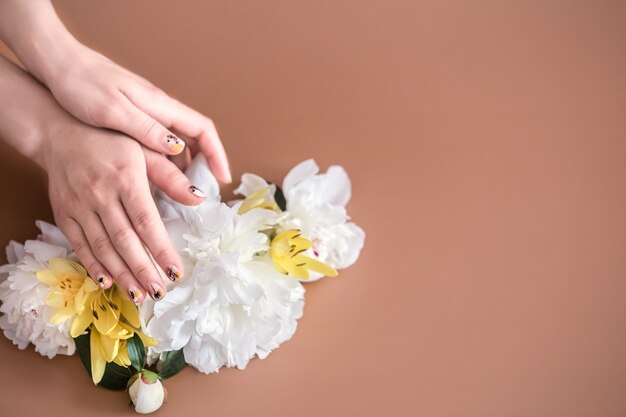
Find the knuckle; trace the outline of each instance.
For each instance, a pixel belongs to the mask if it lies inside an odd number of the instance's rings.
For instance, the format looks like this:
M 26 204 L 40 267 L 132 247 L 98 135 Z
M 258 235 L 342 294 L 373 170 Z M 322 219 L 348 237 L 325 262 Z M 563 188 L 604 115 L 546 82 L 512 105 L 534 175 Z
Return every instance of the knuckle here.
M 134 269 L 134 276 L 141 282 L 147 282 L 151 280 L 153 276 L 153 271 L 154 269 L 152 265 L 145 264 L 141 264 Z
M 93 115 L 94 121 L 98 124 L 102 126 L 110 126 L 114 125 L 119 118 L 121 111 L 120 106 L 115 103 L 111 104 L 105 104 L 98 106 Z
M 99 263 L 95 260 L 92 260 L 92 261 L 84 265 L 89 273 L 91 278 L 95 280 L 96 280 L 97 274 L 102 271 L 100 271 L 101 268 Z
M 156 219 L 154 215 L 148 211 L 142 211 L 134 217 L 133 222 L 134 227 L 140 234 L 151 231 L 155 228 L 156 224 Z
M 215 130 L 216 128 L 216 126 L 212 119 L 211 119 L 207 117 L 205 119 L 205 125 L 207 129 L 211 130 Z
M 129 246 L 135 234 L 134 230 L 127 228 L 121 228 L 112 233 L 112 240 L 113 244 L 117 247 L 125 248 Z
M 116 276 L 116 280 L 121 283 L 125 283 L 127 285 L 133 281 L 135 280 L 135 279 L 131 272 L 127 269 L 123 269 L 123 270 L 117 273 Z
M 70 242 L 72 246 L 72 247 L 79 258 L 87 258 L 88 248 L 88 246 L 86 242 L 80 239 L 74 239 Z
M 182 173 L 181 171 L 176 168 L 171 167 L 173 168 L 167 173 L 166 178 L 167 182 L 172 184 L 180 182 L 186 178 Z
M 153 119 L 148 116 L 147 115 L 141 123 L 140 130 L 140 131 L 143 137 L 146 138 L 151 138 L 156 132 L 158 127 L 158 123 Z
M 169 252 L 167 248 L 162 247 L 158 247 L 151 251 L 153 256 L 155 260 L 161 260 L 168 257 L 169 256 Z
M 110 249 L 110 241 L 108 237 L 109 236 L 98 236 L 98 237 L 94 239 L 93 244 L 92 246 L 95 254 L 103 253 L 104 252 Z

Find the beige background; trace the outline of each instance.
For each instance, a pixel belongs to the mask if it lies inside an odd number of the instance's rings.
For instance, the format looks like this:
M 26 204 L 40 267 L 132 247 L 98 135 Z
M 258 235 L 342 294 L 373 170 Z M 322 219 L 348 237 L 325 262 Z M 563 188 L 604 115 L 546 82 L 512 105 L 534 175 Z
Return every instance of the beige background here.
M 366 247 L 357 265 L 335 278 L 308 285 L 305 315 L 294 338 L 263 361 L 254 360 L 245 372 L 229 369 L 207 377 L 189 368 L 166 384 L 170 395 L 160 416 L 625 416 L 626 412 L 626 2 L 614 1 L 287 1 L 114 1 L 56 1 L 59 12 L 78 38 L 154 82 L 168 92 L 216 120 L 237 176 L 248 170 L 278 181 L 298 161 L 314 156 L 321 165 L 343 164 L 352 176 L 354 196 L 349 211 L 367 233 Z M 0 416 L 131 415 L 125 394 L 93 388 L 77 357 L 46 360 L 30 349 L 20 352 L 2 337 L 0 341 Z M 0 144 L 2 189 L 0 245 L 34 236 L 36 218 L 51 219 L 43 178 L 31 164 Z

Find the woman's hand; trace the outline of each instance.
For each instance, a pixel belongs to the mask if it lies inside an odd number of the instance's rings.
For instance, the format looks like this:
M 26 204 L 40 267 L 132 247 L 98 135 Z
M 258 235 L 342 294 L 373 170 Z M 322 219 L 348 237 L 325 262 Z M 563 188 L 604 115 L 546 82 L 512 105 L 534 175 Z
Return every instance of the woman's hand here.
M 0 136 L 24 155 L 35 161 L 48 172 L 50 197 L 56 222 L 67 237 L 92 278 L 105 288 L 112 284 L 111 277 L 124 289 L 135 302 L 141 302 L 147 294 L 156 300 L 163 298 L 165 290 L 160 274 L 150 255 L 171 280 L 182 278 L 181 262 L 178 253 L 172 245 L 159 216 L 150 192 L 147 178 L 175 200 L 188 205 L 196 205 L 204 200 L 202 192 L 192 185 L 177 167 L 161 154 L 144 147 L 134 140 L 122 134 L 86 125 L 72 117 L 61 108 L 49 92 L 21 69 L 0 56 Z
M 194 152 L 200 151 L 206 156 L 210 166 L 217 179 L 223 183 L 232 182 L 225 152 L 213 122 L 208 118 L 172 98 L 143 78 L 123 68 L 102 55 L 80 44 L 75 44 L 70 54 L 74 59 L 59 64 L 60 67 L 50 72 L 45 81 L 57 101 L 69 112 L 83 122 L 93 126 L 108 128 L 122 132 L 135 139 L 152 150 L 169 155 L 176 155 L 182 152 L 187 142 Z
M 91 277 L 104 289 L 112 285 L 112 277 L 124 289 L 135 302 L 141 302 L 148 293 L 156 302 L 165 296 L 165 286 L 159 272 L 151 259 L 151 254 L 160 267 L 173 282 L 182 278 L 181 261 L 167 234 L 151 195 L 146 171 L 151 172 L 151 179 L 175 199 L 190 204 L 200 204 L 204 197 L 173 164 L 160 154 L 146 148 L 124 135 L 88 126 L 78 122 L 64 123 L 52 128 L 39 150 L 41 163 L 48 173 L 50 198 L 56 224 L 66 236 Z
M 186 143 L 193 152 L 203 152 L 216 178 L 223 183 L 229 183 L 231 179 L 227 158 L 213 122 L 205 116 L 173 99 L 144 79 L 123 68 L 78 42 L 67 30 L 57 16 L 49 0 L 30 1 L 16 0 L 1 0 L 0 5 L 0 36 L 16 54 L 29 72 L 49 88 L 58 102 L 73 116 L 87 124 L 97 127 L 103 127 L 123 132 L 154 151 L 173 156 L 182 152 Z

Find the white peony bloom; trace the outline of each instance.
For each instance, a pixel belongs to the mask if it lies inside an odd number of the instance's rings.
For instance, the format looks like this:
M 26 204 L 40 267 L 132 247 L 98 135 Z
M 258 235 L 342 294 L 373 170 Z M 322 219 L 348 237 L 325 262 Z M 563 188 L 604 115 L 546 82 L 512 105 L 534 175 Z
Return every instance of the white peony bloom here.
M 51 288 L 39 281 L 35 274 L 40 270 L 47 269 L 49 259 L 55 257 L 67 257 L 71 249 L 69 244 L 57 227 L 39 220 L 37 224 L 42 233 L 39 240 L 29 240 L 23 245 L 11 241 L 7 248 L 7 257 L 10 264 L 0 267 L 0 294 L 1 308 L 0 326 L 5 336 L 21 349 L 26 348 L 29 343 L 33 344 L 37 352 L 52 359 L 57 354 L 72 355 L 75 351 L 75 344 L 70 335 L 70 321 L 55 325 L 49 324 L 53 309 L 45 304 L 45 299 Z
M 281 230 L 298 229 L 302 231 L 303 235 L 312 240 L 313 245 L 306 255 L 317 257 L 321 261 L 337 269 L 343 269 L 349 267 L 357 260 L 364 243 L 365 234 L 361 228 L 349 220 L 346 208 L 351 196 L 351 183 L 345 170 L 339 166 L 331 166 L 325 174 L 319 174 L 319 166 L 311 159 L 302 162 L 293 168 L 284 179 L 283 190 L 286 202 L 286 211 L 278 221 Z M 272 186 L 256 175 L 244 173 L 240 187 L 234 192 L 246 196 L 261 188 L 268 188 L 273 191 Z M 313 272 L 307 282 L 321 278 L 320 274 Z
M 257 255 L 269 249 L 268 236 L 261 231 L 274 227 L 278 214 L 269 210 L 253 209 L 241 215 L 237 214 L 240 204 L 231 207 L 219 202 L 219 195 L 211 184 L 215 180 L 207 176 L 208 169 L 202 158 L 196 158 L 188 175 L 194 184 L 209 191 L 207 201 L 196 207 L 181 206 L 162 196 L 159 205 L 169 219 L 166 223 L 169 235 L 185 261 L 186 278 L 170 290 L 165 300 L 149 304 L 151 312 L 142 307 L 142 314 L 147 322 L 147 333 L 159 341 L 149 354 L 153 359 L 161 352 L 183 348 L 186 362 L 205 373 L 217 372 L 221 366 L 244 368 L 255 355 L 264 358 L 281 343 L 290 338 L 296 330 L 296 320 L 301 317 L 304 301 L 304 289 L 298 281 L 277 272 L 266 257 Z
M 156 376 L 152 378 L 147 377 L 143 374 L 140 374 L 128 389 L 129 395 L 137 413 L 144 414 L 152 413 L 161 407 L 165 398 L 165 391 L 161 382 Z

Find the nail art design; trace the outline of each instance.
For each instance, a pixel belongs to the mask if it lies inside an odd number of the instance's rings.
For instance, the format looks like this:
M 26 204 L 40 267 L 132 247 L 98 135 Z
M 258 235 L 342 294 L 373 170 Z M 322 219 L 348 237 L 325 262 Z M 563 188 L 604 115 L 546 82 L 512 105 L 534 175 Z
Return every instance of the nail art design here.
M 196 196 L 202 198 L 206 198 L 206 194 L 200 189 L 197 187 L 193 185 L 189 187 L 189 191 Z
M 164 292 L 162 288 L 158 285 L 154 283 L 150 284 L 150 286 L 152 292 L 152 298 L 156 301 L 157 301 L 163 298 L 164 294 Z
M 103 288 L 106 286 L 109 280 L 104 274 L 98 274 L 97 279 L 98 284 Z
M 129 294 L 133 302 L 137 303 L 141 297 L 142 295 L 142 291 L 138 289 L 134 288 L 129 290 Z
M 172 152 L 175 154 L 180 154 L 183 150 L 185 146 L 185 142 L 179 138 L 173 135 L 169 134 L 165 137 L 165 138 L 164 142 L 166 147 Z
M 166 273 L 168 277 L 172 282 L 176 282 L 180 280 L 182 277 L 182 272 L 177 266 L 172 264 L 173 265 L 169 265 L 166 269 Z

